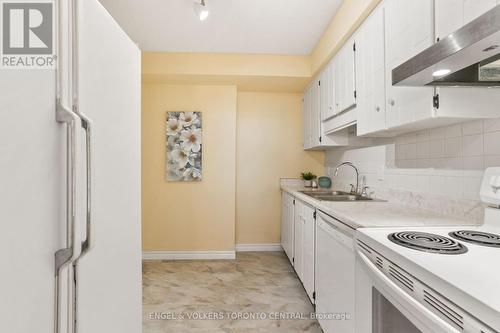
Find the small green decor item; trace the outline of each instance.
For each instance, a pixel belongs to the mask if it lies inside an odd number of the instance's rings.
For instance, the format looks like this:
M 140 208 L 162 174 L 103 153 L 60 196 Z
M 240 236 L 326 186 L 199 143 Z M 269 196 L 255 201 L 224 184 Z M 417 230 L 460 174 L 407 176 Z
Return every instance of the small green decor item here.
M 302 173 L 301 174 L 301 178 L 302 178 L 304 182 L 304 186 L 307 187 L 311 187 L 312 185 L 312 180 L 317 178 L 318 177 L 311 172 L 304 172 Z

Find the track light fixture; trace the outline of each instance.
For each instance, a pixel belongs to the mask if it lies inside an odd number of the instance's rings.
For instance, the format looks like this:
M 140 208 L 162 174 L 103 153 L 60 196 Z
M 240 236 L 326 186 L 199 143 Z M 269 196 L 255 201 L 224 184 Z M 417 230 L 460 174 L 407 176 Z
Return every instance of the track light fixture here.
M 201 21 L 202 21 L 206 20 L 209 15 L 209 11 L 207 6 L 206 5 L 205 0 L 200 0 L 200 2 L 195 2 L 194 5 L 194 9 L 197 16 L 200 20 Z

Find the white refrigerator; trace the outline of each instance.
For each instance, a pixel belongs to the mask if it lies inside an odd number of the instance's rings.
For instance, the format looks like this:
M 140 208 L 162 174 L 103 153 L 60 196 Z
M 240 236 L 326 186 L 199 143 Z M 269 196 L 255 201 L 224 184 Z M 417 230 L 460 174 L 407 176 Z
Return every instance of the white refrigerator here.
M 55 45 L 57 57 L 57 69 L 0 69 L 0 332 L 19 333 L 113 333 L 141 333 L 141 211 L 140 110 L 141 74 L 140 51 L 97 0 L 54 0 Z

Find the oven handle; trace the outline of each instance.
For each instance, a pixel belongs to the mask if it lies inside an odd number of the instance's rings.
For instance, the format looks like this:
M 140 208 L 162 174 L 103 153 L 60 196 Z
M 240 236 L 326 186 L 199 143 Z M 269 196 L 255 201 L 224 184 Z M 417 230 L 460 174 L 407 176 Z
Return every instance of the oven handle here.
M 461 333 L 459 331 L 428 309 L 426 307 L 416 300 L 403 290 L 394 282 L 384 274 L 374 265 L 368 257 L 364 254 L 357 250 L 357 254 L 367 268 L 369 268 L 371 275 L 375 280 L 389 288 L 401 299 L 406 303 L 411 306 L 413 310 L 419 313 L 427 318 L 437 327 L 444 332 L 457 333 Z

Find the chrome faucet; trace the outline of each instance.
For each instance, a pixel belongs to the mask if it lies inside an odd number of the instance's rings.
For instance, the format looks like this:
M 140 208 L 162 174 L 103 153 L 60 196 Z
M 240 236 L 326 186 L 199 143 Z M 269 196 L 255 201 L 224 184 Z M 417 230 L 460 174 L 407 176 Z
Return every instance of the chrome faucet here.
M 351 183 L 351 194 L 358 194 L 359 188 L 359 171 L 354 165 L 352 162 L 345 162 L 338 165 L 335 170 L 333 177 L 336 177 L 338 173 L 339 168 L 343 166 L 349 166 L 353 168 L 355 170 L 356 174 L 356 184 L 354 189 Z

